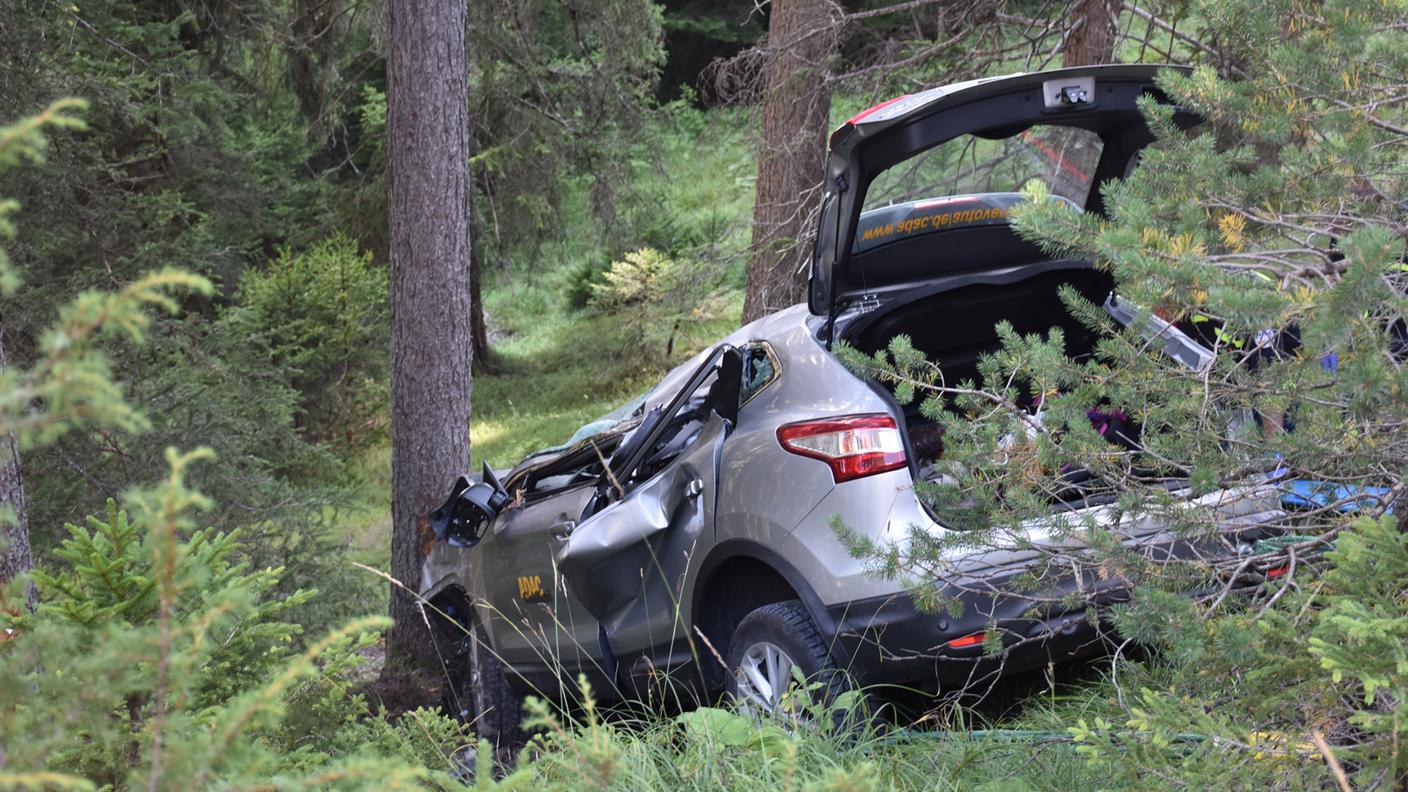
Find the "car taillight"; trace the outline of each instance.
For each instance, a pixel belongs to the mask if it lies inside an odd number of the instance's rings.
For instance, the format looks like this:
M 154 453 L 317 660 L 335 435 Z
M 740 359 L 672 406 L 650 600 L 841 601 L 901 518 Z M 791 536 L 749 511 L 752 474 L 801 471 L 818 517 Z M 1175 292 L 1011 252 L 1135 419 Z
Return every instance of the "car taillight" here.
M 838 483 L 905 467 L 906 461 L 902 440 L 895 419 L 883 414 L 848 416 L 788 424 L 778 428 L 777 437 L 783 448 L 792 453 L 824 461 L 830 466 L 834 481 Z
M 964 648 L 984 644 L 987 638 L 986 632 L 979 632 L 948 641 L 948 646 L 955 648 Z

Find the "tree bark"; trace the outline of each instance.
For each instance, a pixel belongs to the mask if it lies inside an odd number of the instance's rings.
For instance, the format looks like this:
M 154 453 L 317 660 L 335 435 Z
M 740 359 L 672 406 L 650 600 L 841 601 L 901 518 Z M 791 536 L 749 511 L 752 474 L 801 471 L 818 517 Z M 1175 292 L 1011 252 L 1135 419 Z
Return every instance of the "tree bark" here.
M 1119 15 L 1122 9 L 1122 0 L 1073 0 L 1069 8 L 1067 33 L 1062 46 L 1062 67 L 1071 67 L 1106 64 L 1113 62 L 1115 45 L 1119 35 Z
M 17 443 L 13 435 L 4 435 L 0 440 L 0 521 L 0 539 L 4 540 L 0 552 L 0 585 L 6 585 L 16 577 L 26 573 L 32 568 L 32 556 L 27 517 L 27 505 L 21 472 L 21 462 Z M 27 585 L 24 597 L 25 607 L 32 610 L 36 602 L 36 592 L 32 582 Z M 0 331 L 0 371 L 6 367 L 3 331 Z M 3 510 L 10 511 L 9 520 L 4 519 Z
M 766 90 L 758 169 L 743 321 L 747 322 L 804 299 L 806 283 L 805 263 L 809 260 L 815 208 L 820 202 L 831 94 L 825 80 L 828 62 L 836 48 L 836 34 L 828 0 L 772 0 L 767 44 L 768 60 L 761 74 Z
M 392 575 L 412 591 L 420 590 L 423 563 L 434 542 L 427 514 L 441 501 L 455 477 L 468 469 L 471 384 L 469 180 L 469 134 L 466 38 L 467 0 L 389 0 L 387 10 L 388 138 L 392 410 Z M 388 668 L 394 659 L 428 664 L 433 658 L 433 646 L 417 596 L 393 586 L 389 613 L 396 622 L 387 639 Z

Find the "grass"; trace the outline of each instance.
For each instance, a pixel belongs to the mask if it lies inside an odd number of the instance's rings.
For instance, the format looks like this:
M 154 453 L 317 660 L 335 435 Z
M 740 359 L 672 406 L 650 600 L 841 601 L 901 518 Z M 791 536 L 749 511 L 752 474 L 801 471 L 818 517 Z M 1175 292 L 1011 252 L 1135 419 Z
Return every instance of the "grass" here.
M 533 789 L 746 790 L 1057 790 L 1100 788 L 1103 779 L 1078 755 L 1065 727 L 1068 721 L 1114 706 L 1103 697 L 1109 687 L 1083 680 L 1072 687 L 1060 685 L 1028 701 L 1027 714 L 992 731 L 970 711 L 950 711 L 941 727 L 924 730 L 832 730 L 773 721 L 755 722 L 725 709 L 706 709 L 675 715 L 622 704 L 606 715 L 590 703 L 573 719 L 539 704 L 527 704 L 528 724 L 539 733 L 533 745 L 518 758 L 516 780 Z
M 1300 735 L 1251 719 L 1204 678 L 1203 669 L 1153 658 L 1124 658 L 1118 664 L 1118 684 L 1109 658 L 1056 669 L 1054 677 L 1039 672 L 1011 680 L 1021 692 L 1016 709 L 1005 714 L 994 707 L 946 709 L 910 729 L 833 733 L 812 727 L 746 721 L 724 709 L 676 715 L 624 704 L 608 717 L 589 704 L 573 718 L 531 703 L 529 724 L 541 734 L 518 759 L 516 778 L 531 789 L 770 790 L 1016 790 L 1227 788 L 1330 788 L 1329 770 Z M 1150 723 L 1141 711 L 1154 699 L 1185 700 L 1196 692 L 1208 702 L 1206 714 L 1196 710 L 1192 720 Z

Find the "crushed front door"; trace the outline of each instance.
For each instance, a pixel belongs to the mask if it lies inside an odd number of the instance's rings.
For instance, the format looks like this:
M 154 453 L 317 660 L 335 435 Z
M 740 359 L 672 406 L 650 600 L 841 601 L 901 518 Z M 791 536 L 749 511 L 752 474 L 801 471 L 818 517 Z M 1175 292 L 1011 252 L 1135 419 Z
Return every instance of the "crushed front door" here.
M 662 414 L 651 438 L 632 460 L 623 460 L 606 487 L 618 487 L 618 498 L 582 521 L 558 552 L 558 566 L 569 587 L 599 621 L 604 651 L 626 673 L 636 669 L 642 657 L 671 665 L 688 661 L 692 655 L 686 637 L 691 604 L 684 583 L 712 542 L 716 485 L 723 445 L 736 420 L 741 359 L 735 348 L 723 345 L 710 356 Z M 663 468 L 637 483 L 629 477 L 656 452 L 667 451 L 672 440 L 683 446 Z M 676 437 L 672 432 L 688 432 L 688 437 Z

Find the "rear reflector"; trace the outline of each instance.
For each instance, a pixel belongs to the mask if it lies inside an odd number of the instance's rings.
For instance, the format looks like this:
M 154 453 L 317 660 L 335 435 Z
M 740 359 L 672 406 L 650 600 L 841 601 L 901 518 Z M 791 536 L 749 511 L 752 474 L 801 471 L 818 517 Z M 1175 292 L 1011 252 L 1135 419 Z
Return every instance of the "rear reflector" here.
M 1287 574 L 1289 570 L 1289 566 L 1281 566 L 1268 569 L 1265 576 L 1269 579 L 1278 578 Z
M 777 428 L 777 437 L 782 447 L 792 453 L 824 461 L 829 465 L 836 483 L 898 469 L 907 465 L 903 444 L 896 422 L 890 415 L 870 414 L 834 418 L 789 424 Z
M 983 644 L 986 640 L 986 632 L 980 632 L 955 639 L 948 642 L 948 646 L 955 648 L 963 648 Z

